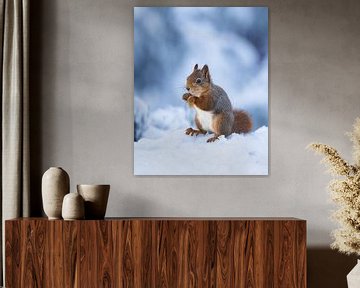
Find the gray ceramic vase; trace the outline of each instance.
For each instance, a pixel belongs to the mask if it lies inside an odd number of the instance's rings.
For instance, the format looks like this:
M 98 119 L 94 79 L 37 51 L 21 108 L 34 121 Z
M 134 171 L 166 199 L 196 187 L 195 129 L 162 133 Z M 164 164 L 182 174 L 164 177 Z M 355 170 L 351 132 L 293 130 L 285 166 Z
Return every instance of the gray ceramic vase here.
M 65 195 L 69 193 L 69 182 L 70 184 L 69 176 L 66 171 L 59 167 L 50 167 L 44 174 L 42 178 L 42 192 L 43 208 L 45 212 L 49 219 L 61 219 L 62 207 L 63 199 Z
M 110 188 L 110 185 L 90 185 L 80 184 L 82 185 L 77 185 L 77 189 L 78 193 L 82 196 L 85 202 L 85 219 L 104 219 L 106 212 L 107 205 Z
M 82 197 L 79 193 L 75 192 L 76 193 L 70 193 L 64 196 L 62 207 L 62 216 L 64 220 L 79 220 L 84 219 L 85 214 L 84 209 L 84 201 Z

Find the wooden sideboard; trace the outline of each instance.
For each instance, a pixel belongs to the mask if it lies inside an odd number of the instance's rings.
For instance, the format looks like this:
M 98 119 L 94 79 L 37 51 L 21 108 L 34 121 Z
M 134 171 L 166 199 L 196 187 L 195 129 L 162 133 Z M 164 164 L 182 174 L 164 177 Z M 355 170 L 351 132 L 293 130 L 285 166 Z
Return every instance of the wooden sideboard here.
M 64 221 L 60 220 L 48 220 L 44 218 L 23 218 L 5 221 L 6 265 L 6 287 L 39 287 L 52 288 L 75 287 L 95 288 L 106 287 L 132 287 L 136 288 L 149 287 L 216 287 L 257 288 L 268 287 L 301 288 L 306 287 L 306 221 L 293 218 L 126 218 L 99 220 Z

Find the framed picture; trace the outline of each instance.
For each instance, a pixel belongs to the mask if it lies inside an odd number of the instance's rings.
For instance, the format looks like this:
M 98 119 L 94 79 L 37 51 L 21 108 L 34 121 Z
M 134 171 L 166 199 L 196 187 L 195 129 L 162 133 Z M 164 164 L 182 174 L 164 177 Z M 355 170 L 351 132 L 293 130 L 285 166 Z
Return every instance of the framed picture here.
M 134 7 L 134 175 L 268 175 L 268 7 Z

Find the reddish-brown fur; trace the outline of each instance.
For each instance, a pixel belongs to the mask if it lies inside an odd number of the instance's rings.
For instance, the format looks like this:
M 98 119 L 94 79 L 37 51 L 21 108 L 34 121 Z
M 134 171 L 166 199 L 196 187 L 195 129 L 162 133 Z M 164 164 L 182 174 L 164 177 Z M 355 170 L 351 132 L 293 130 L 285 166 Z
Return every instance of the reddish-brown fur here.
M 252 127 L 252 123 L 251 119 L 247 113 L 248 112 L 246 112 L 242 110 L 234 110 L 234 116 L 233 133 L 247 133 L 251 131 Z
M 230 122 L 231 122 L 231 115 L 225 113 L 222 113 L 214 115 L 213 124 L 214 132 L 214 136 L 210 138 L 209 138 L 207 142 L 212 142 L 218 139 L 219 136 L 222 135 L 228 136 L 229 135 L 233 132 L 232 129 L 233 128 L 227 124 Z
M 212 97 L 211 98 L 210 93 L 205 93 L 200 96 L 201 97 L 197 97 L 191 96 L 195 98 L 195 100 L 194 104 L 199 108 L 202 110 L 206 111 L 210 111 L 213 110 L 214 106 L 214 101 Z
M 203 94 L 199 97 L 192 96 L 190 93 L 187 93 L 183 95 L 183 99 L 188 102 L 191 106 L 195 105 L 202 110 L 207 111 L 212 111 L 214 108 L 214 101 L 212 97 L 207 94 Z

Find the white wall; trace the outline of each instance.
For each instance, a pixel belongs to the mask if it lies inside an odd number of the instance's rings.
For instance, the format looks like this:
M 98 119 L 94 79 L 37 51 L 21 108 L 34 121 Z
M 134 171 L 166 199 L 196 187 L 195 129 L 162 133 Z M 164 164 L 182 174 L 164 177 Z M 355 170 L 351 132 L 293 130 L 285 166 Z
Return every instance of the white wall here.
M 256 3 L 269 6 L 270 52 L 270 177 L 133 177 L 133 5 L 194 5 L 193 1 L 158 1 L 78 0 L 74 1 L 54 0 L 41 2 L 36 13 L 39 35 L 33 35 L 38 51 L 31 52 L 39 58 L 33 59 L 32 76 L 34 80 L 32 96 L 39 109 L 32 111 L 33 123 L 40 125 L 32 135 L 36 153 L 32 154 L 33 165 L 40 169 L 34 182 L 39 183 L 40 174 L 50 166 L 62 166 L 70 173 L 72 191 L 80 183 L 111 183 L 111 192 L 107 216 L 292 216 L 306 219 L 308 223 L 308 241 L 310 246 L 330 244 L 329 232 L 335 225 L 328 219 L 332 207 L 325 187 L 330 177 L 324 174 L 325 169 L 319 163 L 320 158 L 305 150 L 305 146 L 312 141 L 317 140 L 334 145 L 349 159 L 351 146 L 343 134 L 350 129 L 355 117 L 360 116 L 360 1 L 223 1 L 223 5 L 252 5 Z M 195 2 L 200 6 L 217 5 L 219 1 L 200 1 Z

